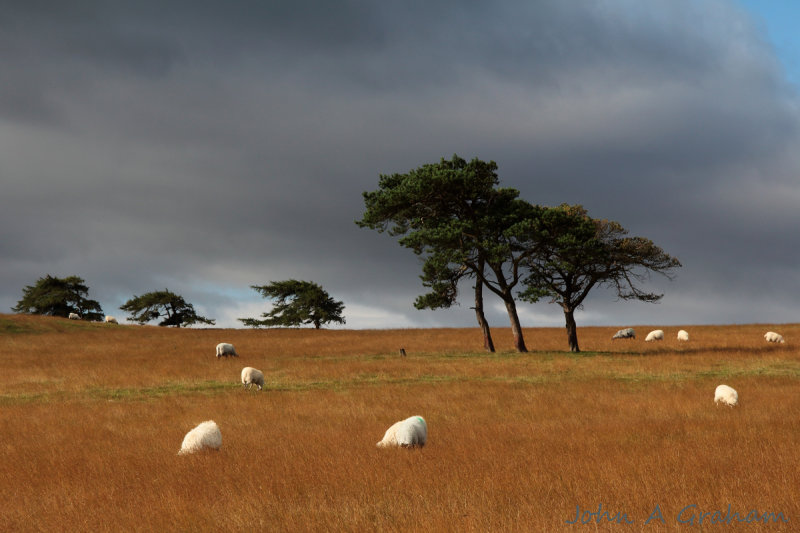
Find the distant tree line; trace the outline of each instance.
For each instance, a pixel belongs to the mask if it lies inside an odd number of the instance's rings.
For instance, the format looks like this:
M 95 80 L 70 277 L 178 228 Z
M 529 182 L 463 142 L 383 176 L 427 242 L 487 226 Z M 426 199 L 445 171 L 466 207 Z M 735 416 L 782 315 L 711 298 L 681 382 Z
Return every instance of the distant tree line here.
M 682 265 L 647 238 L 630 236 L 618 222 L 591 218 L 582 206 L 563 204 L 553 207 L 537 205 L 520 198 L 517 189 L 499 187 L 496 163 L 474 159 L 468 162 L 455 154 L 451 159 L 425 165 L 403 174 L 379 175 L 378 190 L 364 192 L 365 213 L 355 224 L 397 237 L 399 243 L 423 259 L 421 281 L 427 292 L 417 297 L 413 305 L 419 309 L 449 308 L 457 302 L 462 280 L 471 280 L 476 318 L 483 333 L 485 350 L 496 351 L 484 309 L 484 288 L 501 299 L 508 314 L 516 351 L 527 352 L 516 301 L 535 302 L 546 298 L 562 307 L 570 351 L 580 352 L 575 314 L 595 286 L 610 287 L 620 299 L 658 302 L 663 295 L 644 291 L 639 285 L 653 272 L 672 278 L 673 271 Z M 342 302 L 336 301 L 317 283 L 292 279 L 250 286 L 264 297 L 273 300 L 273 308 L 258 318 L 238 318 L 247 327 L 299 326 L 309 324 L 317 328 L 328 323 L 345 323 Z M 61 279 L 48 275 L 23 289 L 23 296 L 13 311 L 66 317 L 73 312 L 89 320 L 101 320 L 104 314 L 98 302 L 87 298 L 88 288 L 80 277 L 72 276 Z M 200 316 L 182 297 L 166 289 L 135 296 L 120 307 L 132 321 L 142 324 L 159 319 L 159 325 L 179 327 L 197 323 L 214 324 L 215 320 Z
M 378 190 L 363 193 L 366 210 L 358 225 L 397 237 L 399 243 L 424 259 L 421 280 L 428 292 L 418 297 L 413 305 L 419 309 L 449 308 L 457 301 L 459 282 L 465 279 L 473 280 L 475 314 L 483 333 L 486 351 L 495 351 L 490 329 L 484 313 L 483 288 L 500 297 L 508 313 L 516 351 L 527 351 L 517 311 L 516 298 L 532 303 L 546 297 L 563 308 L 570 351 L 579 352 L 579 347 L 574 312 L 581 307 L 590 290 L 598 285 L 612 287 L 620 298 L 656 302 L 663 296 L 643 291 L 637 285 L 652 271 L 671 278 L 672 271 L 682 265 L 646 238 L 627 236 L 627 231 L 617 222 L 590 218 L 583 206 L 563 204 L 555 207 L 535 205 L 520 198 L 517 189 L 499 187 L 496 163 L 474 159 L 468 162 L 454 154 L 451 159 L 425 165 L 404 174 L 380 175 Z
M 316 283 L 304 281 L 288 280 L 261 286 L 251 286 L 264 296 L 277 300 L 271 312 L 262 315 L 263 320 L 251 318 L 238 319 L 250 327 L 271 326 L 298 326 L 311 323 L 318 329 L 329 322 L 346 323 L 342 315 L 344 304 L 334 300 Z M 67 317 L 74 312 L 84 320 L 102 321 L 105 316 L 99 303 L 86 297 L 89 289 L 84 280 L 77 276 L 58 278 L 48 274 L 34 284 L 23 289 L 23 297 L 12 310 L 17 313 L 23 313 Z M 214 325 L 216 320 L 197 315 L 193 305 L 179 295 L 166 289 L 133 296 L 119 308 L 129 314 L 128 319 L 141 325 L 159 319 L 158 326 L 173 326 L 178 328 L 198 323 Z

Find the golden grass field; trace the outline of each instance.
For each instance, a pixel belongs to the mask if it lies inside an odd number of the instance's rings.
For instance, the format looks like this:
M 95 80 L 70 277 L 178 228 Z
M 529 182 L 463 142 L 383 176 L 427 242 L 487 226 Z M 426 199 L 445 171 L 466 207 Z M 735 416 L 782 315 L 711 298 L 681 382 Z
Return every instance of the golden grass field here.
M 569 353 L 563 328 L 525 329 L 529 354 L 512 353 L 509 328 L 493 329 L 498 354 L 485 354 L 479 328 L 366 331 L 291 329 L 262 330 L 184 329 L 112 325 L 39 317 L 0 314 L 0 531 L 800 531 L 800 325 L 686 326 L 692 341 L 678 344 L 676 327 L 666 327 L 663 343 L 644 343 L 649 326 L 637 326 L 638 339 L 610 341 L 616 327 L 579 328 L 583 354 Z M 393 422 L 416 414 L 426 417 L 429 443 L 422 449 L 376 449 L 375 444 Z M 208 418 L 217 421 L 223 437 L 222 449 L 188 456 L 176 455 L 186 432 Z M 243 390 L 238 378 L 244 365 L 262 369 L 267 383 L 263 392 Z M 723 382 L 739 390 L 740 405 L 734 408 L 713 405 L 714 388 Z M 216 360 L 214 348 L 218 342 L 234 343 L 241 357 Z M 762 335 L 769 329 L 784 334 L 787 344 L 766 344 Z M 570 524 L 579 509 L 596 512 L 600 504 L 609 514 L 580 516 L 589 523 Z M 730 522 L 733 512 L 750 523 Z

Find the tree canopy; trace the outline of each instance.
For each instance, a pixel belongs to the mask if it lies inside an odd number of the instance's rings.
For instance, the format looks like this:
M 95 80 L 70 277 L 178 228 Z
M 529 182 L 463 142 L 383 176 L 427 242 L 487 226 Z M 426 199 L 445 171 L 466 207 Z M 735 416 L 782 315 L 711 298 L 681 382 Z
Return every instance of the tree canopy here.
M 403 174 L 379 175 L 379 190 L 363 193 L 366 210 L 358 225 L 399 237 L 398 243 L 424 258 L 422 282 L 429 292 L 418 297 L 414 303 L 417 308 L 445 308 L 456 302 L 458 282 L 465 278 L 474 279 L 476 317 L 484 333 L 486 350 L 493 351 L 489 327 L 483 312 L 483 286 L 487 287 L 503 300 L 507 310 L 517 350 L 527 352 L 512 290 L 521 280 L 520 266 L 529 249 L 524 240 L 527 234 L 526 229 L 537 208 L 517 198 L 520 192 L 511 188 L 499 188 L 496 162 L 484 162 L 476 158 L 468 162 L 454 154 L 451 160 L 442 159 L 439 163 L 427 164 Z
M 262 319 L 250 318 L 243 318 L 237 319 L 247 326 L 253 327 L 272 326 L 294 327 L 312 323 L 317 330 L 323 325 L 332 322 L 344 324 L 346 320 L 343 316 L 344 304 L 340 301 L 336 301 L 319 285 L 313 282 L 292 279 L 283 281 L 273 281 L 266 285 L 260 286 L 255 285 L 250 286 L 264 297 L 275 300 L 271 311 L 262 314 Z
M 424 165 L 403 174 L 379 175 L 379 189 L 362 193 L 366 208 L 363 217 L 355 224 L 397 237 L 399 243 L 423 258 L 421 281 L 428 291 L 415 299 L 415 308 L 450 308 L 457 300 L 460 281 L 468 278 L 474 281 L 476 318 L 484 333 L 484 343 L 487 350 L 494 351 L 490 330 L 483 311 L 483 287 L 487 288 L 504 302 L 510 321 L 516 350 L 527 351 L 518 316 L 514 291 L 520 286 L 524 289 L 516 295 L 532 303 L 546 296 L 563 307 L 566 319 L 570 349 L 579 351 L 574 314 L 594 286 L 603 285 L 614 287 L 620 298 L 656 302 L 663 296 L 644 291 L 638 285 L 653 271 L 671 278 L 671 271 L 682 265 L 646 238 L 626 236 L 627 231 L 617 222 L 592 219 L 581 206 L 542 207 L 520 199 L 518 190 L 499 187 L 496 163 L 474 159 L 468 162 L 454 154 L 452 159 Z
M 197 315 L 192 304 L 185 301 L 183 297 L 165 289 L 166 290 L 146 293 L 140 296 L 134 296 L 119 308 L 130 313 L 129 320 L 142 324 L 155 320 L 162 319 L 158 325 L 179 327 L 192 325 L 196 323 L 215 325 L 214 320 Z
M 103 310 L 98 302 L 87 298 L 89 288 L 85 284 L 83 279 L 75 275 L 64 278 L 53 277 L 49 274 L 37 280 L 36 284 L 23 288 L 23 297 L 12 310 L 17 313 L 37 314 L 64 317 L 68 317 L 70 313 L 76 313 L 86 320 L 98 321 L 104 318 Z
M 673 270 L 681 266 L 680 262 L 666 253 L 651 241 L 641 237 L 627 237 L 627 231 L 618 222 L 592 219 L 581 205 L 563 205 L 556 207 L 543 209 L 530 227 L 534 252 L 526 257 L 527 276 L 524 281 L 525 290 L 519 294 L 522 299 L 531 302 L 548 297 L 551 303 L 558 303 L 564 311 L 570 351 L 579 352 L 574 311 L 580 308 L 594 286 L 608 286 L 613 288 L 621 299 L 634 299 L 647 302 L 657 302 L 663 295 L 643 291 L 638 285 L 653 271 L 670 278 Z

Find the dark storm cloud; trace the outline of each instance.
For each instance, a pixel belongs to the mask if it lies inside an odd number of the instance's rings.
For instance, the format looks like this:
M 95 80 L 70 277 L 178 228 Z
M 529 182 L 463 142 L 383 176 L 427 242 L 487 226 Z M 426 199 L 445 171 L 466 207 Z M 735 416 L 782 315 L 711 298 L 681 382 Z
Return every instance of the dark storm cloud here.
M 685 263 L 675 282 L 652 281 L 667 297 L 657 306 L 616 302 L 612 294 L 598 290 L 578 323 L 762 321 L 793 321 L 790 295 L 800 283 L 792 268 L 800 258 L 790 245 L 797 220 L 797 99 L 757 26 L 730 2 L 638 2 L 619 1 L 598 3 L 549 1 L 490 4 L 475 2 L 421 2 L 383 5 L 363 2 L 81 2 L 13 2 L 5 6 L 0 23 L 3 87 L 0 91 L 0 179 L 3 185 L 0 240 L 3 308 L 16 304 L 23 286 L 44 275 L 81 275 L 109 313 L 132 295 L 167 287 L 183 294 L 205 314 L 228 326 L 267 307 L 248 285 L 293 277 L 317 281 L 347 305 L 348 326 L 472 325 L 468 303 L 449 311 L 420 313 L 411 304 L 421 290 L 419 260 L 389 237 L 354 226 L 363 211 L 362 191 L 375 189 L 379 173 L 402 172 L 453 154 L 498 161 L 501 185 L 519 188 L 526 200 L 547 204 L 582 203 L 593 216 L 618 220 L 634 234 L 649 237 Z M 525 325 L 561 323 L 558 308 L 542 304 L 524 307 Z M 490 312 L 493 324 L 506 325 L 501 307 Z

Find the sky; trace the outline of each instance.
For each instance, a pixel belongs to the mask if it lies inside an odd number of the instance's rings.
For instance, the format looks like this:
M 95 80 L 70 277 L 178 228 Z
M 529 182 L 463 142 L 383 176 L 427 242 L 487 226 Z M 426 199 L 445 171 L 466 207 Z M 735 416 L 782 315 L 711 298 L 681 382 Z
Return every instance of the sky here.
M 672 281 L 655 275 L 643 288 L 665 294 L 659 304 L 619 301 L 609 289 L 596 288 L 576 315 L 579 326 L 669 325 L 800 322 L 800 250 L 796 236 L 800 221 L 800 59 L 798 38 L 789 26 L 800 12 L 794 3 L 754 0 L 438 1 L 390 3 L 349 1 L 237 2 L 69 2 L 34 0 L 4 2 L 0 33 L 0 312 L 10 312 L 26 287 L 45 275 L 82 277 L 106 313 L 126 320 L 119 306 L 135 295 L 166 288 L 181 295 L 220 327 L 241 327 L 236 318 L 260 316 L 271 304 L 249 287 L 292 278 L 317 282 L 345 307 L 346 328 L 470 327 L 476 324 L 467 283 L 460 304 L 446 311 L 417 311 L 412 302 L 422 292 L 420 259 L 390 236 L 355 226 L 364 211 L 362 192 L 377 189 L 380 174 L 402 173 L 453 155 L 497 162 L 500 186 L 517 188 L 524 199 L 541 205 L 582 204 L 592 217 L 616 220 L 633 234 L 651 239 L 683 264 Z M 518 305 L 523 327 L 562 326 L 565 318 L 557 304 Z M 487 314 L 491 326 L 509 326 L 501 300 L 486 295 Z

